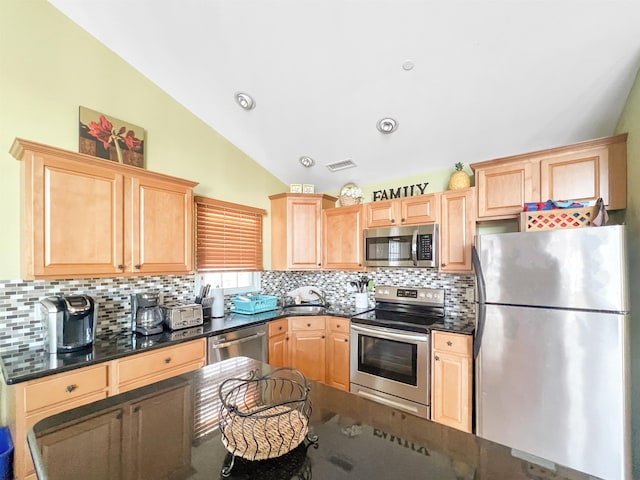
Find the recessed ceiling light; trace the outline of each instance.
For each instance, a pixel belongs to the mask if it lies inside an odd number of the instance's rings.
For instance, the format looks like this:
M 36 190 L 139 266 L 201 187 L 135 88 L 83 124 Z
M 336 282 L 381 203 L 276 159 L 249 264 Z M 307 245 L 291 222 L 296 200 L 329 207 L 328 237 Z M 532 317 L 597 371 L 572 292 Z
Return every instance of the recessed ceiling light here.
M 299 163 L 303 166 L 307 168 L 308 168 L 312 167 L 315 163 L 315 162 L 311 157 L 307 156 L 303 156 L 299 158 Z
M 387 117 L 379 120 L 377 124 L 377 128 L 380 132 L 384 134 L 388 134 L 394 132 L 398 127 L 398 123 L 395 119 Z
M 413 61 L 409 60 L 406 60 L 403 64 L 402 66 L 403 70 L 408 71 L 412 70 L 413 69 L 415 65 Z
M 245 110 L 251 110 L 255 105 L 253 98 L 249 95 L 245 93 L 241 92 L 237 92 L 234 97 L 236 102 Z

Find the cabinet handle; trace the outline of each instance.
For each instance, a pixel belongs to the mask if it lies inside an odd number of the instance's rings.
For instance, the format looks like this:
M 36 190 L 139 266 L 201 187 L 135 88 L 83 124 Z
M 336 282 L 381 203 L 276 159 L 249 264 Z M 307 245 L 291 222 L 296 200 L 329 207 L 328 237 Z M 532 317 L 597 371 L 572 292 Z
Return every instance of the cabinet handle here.
M 337 323 L 336 328 L 340 328 L 341 326 L 342 325 L 338 324 Z
M 309 323 L 307 323 L 307 327 L 311 327 L 311 324 Z
M 448 341 L 446 342 L 448 346 L 452 346 L 454 344 L 450 341 Z
M 136 413 L 140 411 L 140 406 L 135 406 L 133 410 L 134 413 Z
M 66 388 L 66 392 L 70 393 L 77 389 L 77 385 L 68 385 Z
M 279 325 L 278 330 L 282 330 L 282 328 L 284 327 L 280 326 Z
M 135 266 L 134 264 L 134 268 L 139 270 L 141 267 L 141 265 L 140 264 L 136 264 Z
M 405 218 L 401 218 L 401 223 L 404 223 L 405 222 Z
M 445 267 L 448 265 L 445 263 L 441 263 L 441 267 Z
M 289 337 L 286 337 L 286 341 L 289 341 Z
M 391 219 L 391 223 L 395 223 L 395 219 Z
M 439 356 L 436 355 L 435 358 L 436 361 L 439 361 L 439 359 L 440 361 Z
M 124 270 L 124 265 L 121 264 L 117 266 L 117 269 L 120 270 Z
M 171 358 L 169 357 L 168 357 L 164 359 L 164 361 L 167 365 L 168 364 L 171 362 Z
M 325 336 L 323 335 L 320 337 L 323 339 L 325 339 Z
M 346 338 L 345 337 L 344 342 L 348 342 L 348 339 Z

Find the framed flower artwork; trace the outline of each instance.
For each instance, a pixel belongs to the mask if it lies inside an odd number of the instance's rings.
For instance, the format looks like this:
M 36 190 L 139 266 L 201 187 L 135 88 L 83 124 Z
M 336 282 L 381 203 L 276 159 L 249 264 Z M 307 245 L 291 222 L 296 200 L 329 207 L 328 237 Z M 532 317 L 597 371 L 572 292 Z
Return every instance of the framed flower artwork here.
M 79 151 L 82 153 L 117 162 L 142 168 L 145 167 L 144 149 L 145 143 L 145 130 L 140 127 L 93 110 L 79 106 Z

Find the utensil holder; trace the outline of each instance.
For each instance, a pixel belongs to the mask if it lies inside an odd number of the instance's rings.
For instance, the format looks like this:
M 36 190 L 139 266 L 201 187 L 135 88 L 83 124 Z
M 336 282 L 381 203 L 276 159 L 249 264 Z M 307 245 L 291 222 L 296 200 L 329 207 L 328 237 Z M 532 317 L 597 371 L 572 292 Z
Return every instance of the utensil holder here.
M 367 293 L 357 292 L 359 293 L 355 293 L 355 307 L 358 308 L 366 308 L 369 306 L 368 303 L 368 297 Z

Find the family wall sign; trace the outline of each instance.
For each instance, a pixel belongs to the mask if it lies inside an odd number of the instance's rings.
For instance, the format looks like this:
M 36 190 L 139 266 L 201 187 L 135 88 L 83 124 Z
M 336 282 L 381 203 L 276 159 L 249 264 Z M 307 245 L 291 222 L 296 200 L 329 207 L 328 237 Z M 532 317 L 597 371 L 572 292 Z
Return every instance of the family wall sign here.
M 429 183 L 425 181 L 424 183 L 409 185 L 393 188 L 381 190 L 377 190 L 373 192 L 373 202 L 378 201 L 411 196 L 424 194 Z

